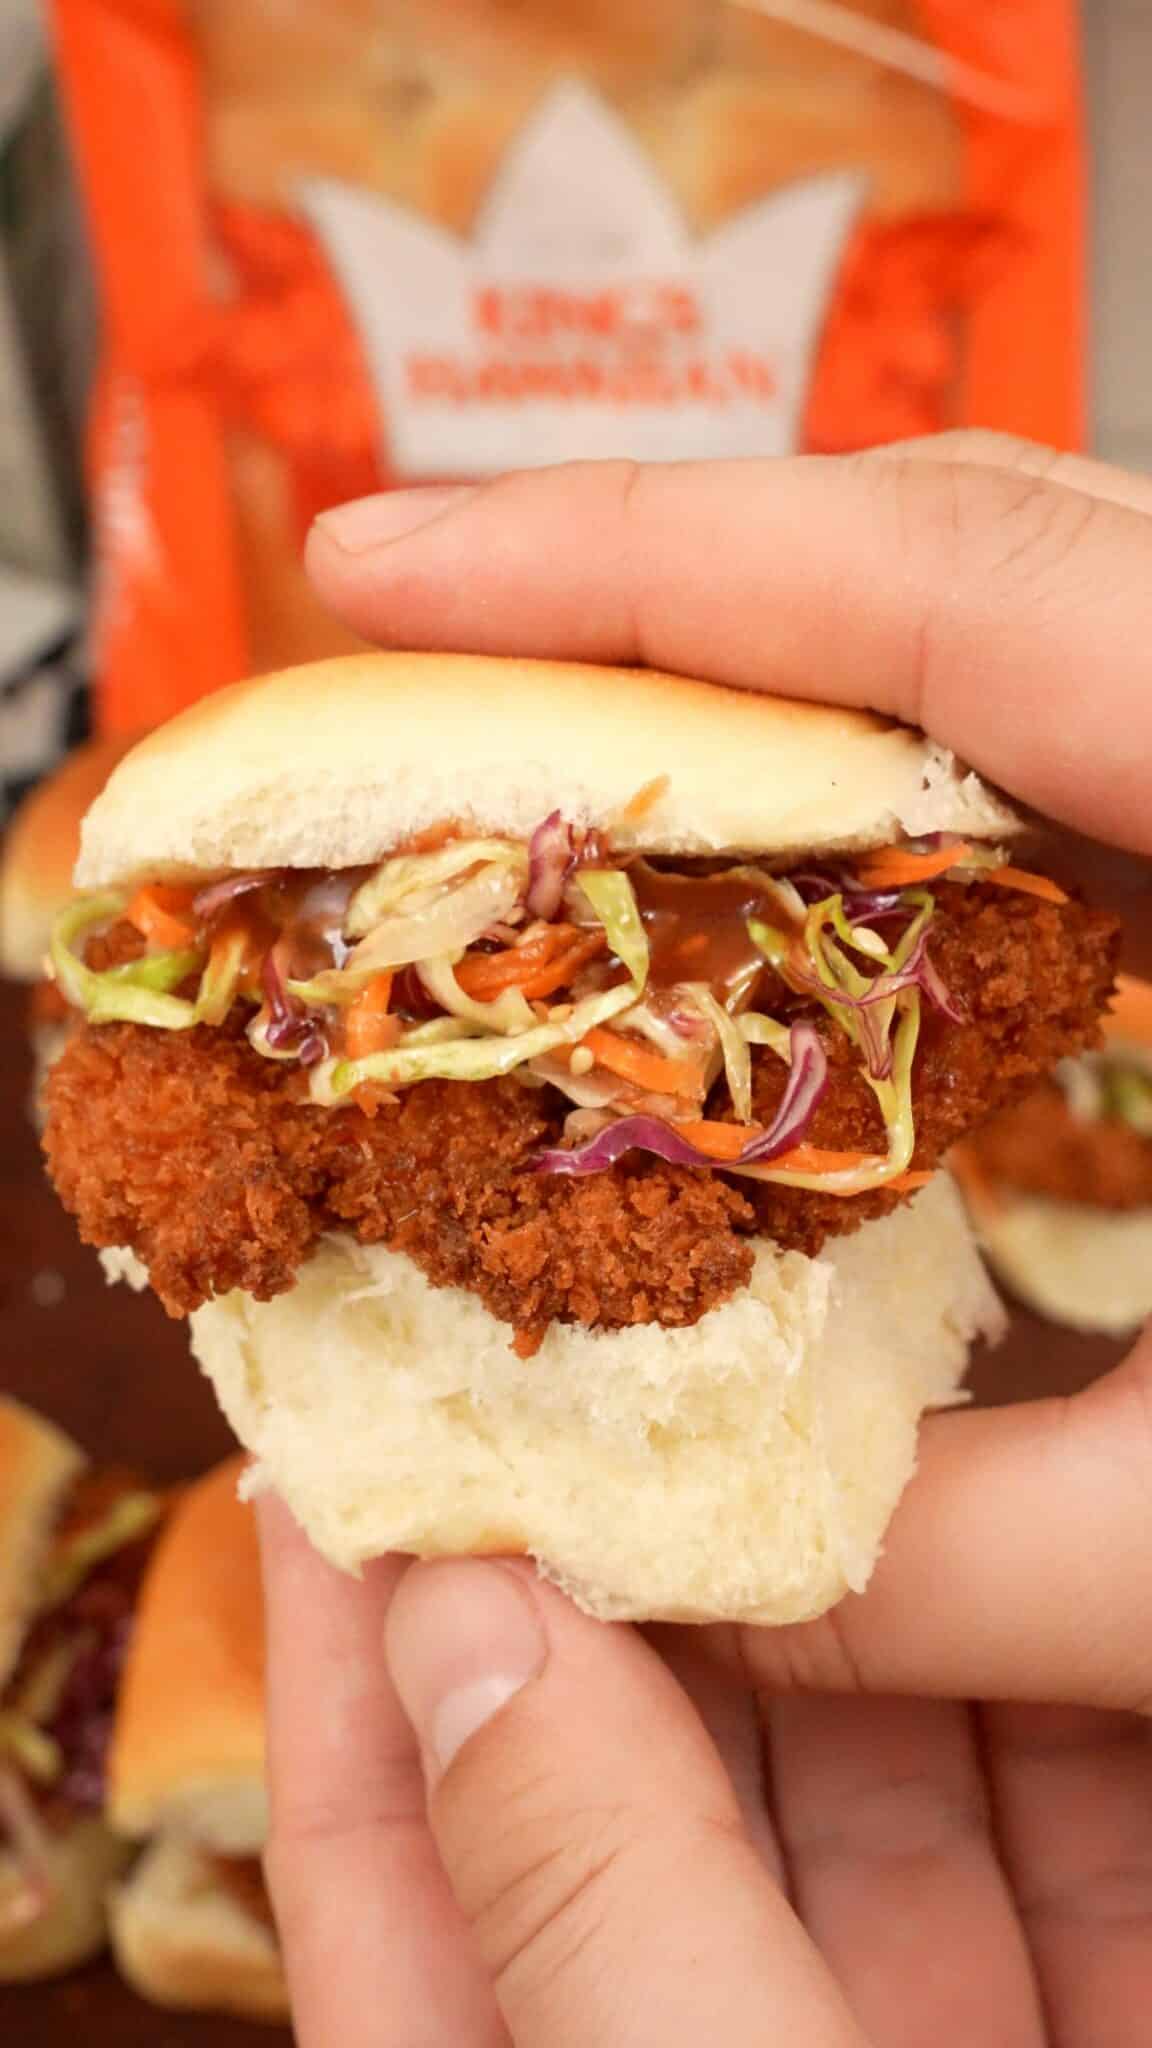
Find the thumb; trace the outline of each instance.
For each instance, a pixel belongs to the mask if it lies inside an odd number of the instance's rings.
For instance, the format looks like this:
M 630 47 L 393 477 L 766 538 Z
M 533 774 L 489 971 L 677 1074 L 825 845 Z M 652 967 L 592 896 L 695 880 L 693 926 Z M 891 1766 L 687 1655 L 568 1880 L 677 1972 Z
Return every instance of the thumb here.
M 631 1630 L 594 1623 L 517 1563 L 454 1561 L 412 1566 L 395 1595 L 386 1626 L 392 1677 L 422 1745 L 433 1833 L 518 2048 L 634 2047 L 722 2040 L 731 2048 L 779 2037 L 804 2048 L 859 2048 L 862 2041 L 816 1952 L 755 1852 L 722 1765 L 692 1708 L 654 1652 Z

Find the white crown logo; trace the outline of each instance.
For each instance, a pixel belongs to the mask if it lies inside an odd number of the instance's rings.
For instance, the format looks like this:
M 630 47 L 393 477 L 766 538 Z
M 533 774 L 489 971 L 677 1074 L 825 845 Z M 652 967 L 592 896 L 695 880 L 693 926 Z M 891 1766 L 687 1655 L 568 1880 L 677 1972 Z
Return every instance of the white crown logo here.
M 824 312 L 865 181 L 853 173 L 809 178 L 756 204 L 704 238 L 695 239 L 627 128 L 584 86 L 570 81 L 552 90 L 507 153 L 470 240 L 463 241 L 376 195 L 332 181 L 310 181 L 301 195 L 359 326 L 380 398 L 391 464 L 400 474 L 465 476 L 583 457 L 628 455 L 643 459 L 784 453 L 794 446 Z

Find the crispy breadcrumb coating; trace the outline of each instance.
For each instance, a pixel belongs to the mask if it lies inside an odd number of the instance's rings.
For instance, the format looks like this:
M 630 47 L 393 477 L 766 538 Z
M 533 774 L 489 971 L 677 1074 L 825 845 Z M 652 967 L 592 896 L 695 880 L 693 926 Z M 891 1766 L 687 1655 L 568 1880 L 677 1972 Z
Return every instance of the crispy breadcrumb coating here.
M 655 1321 L 670 1327 L 693 1323 L 748 1280 L 757 1235 L 814 1254 L 825 1240 L 891 1208 L 900 1197 L 887 1192 L 845 1200 L 630 1155 L 605 1174 L 578 1179 L 533 1173 L 534 1154 L 559 1141 L 569 1105 L 555 1090 L 517 1080 L 419 1083 L 376 1111 L 312 1106 L 299 1068 L 264 1059 L 247 1044 L 239 1016 L 222 1029 L 170 1032 L 127 1024 L 80 1028 L 48 1081 L 46 1151 L 57 1188 L 90 1244 L 129 1246 L 147 1264 L 155 1290 L 174 1316 L 235 1287 L 264 1300 L 286 1289 L 321 1233 L 338 1230 L 409 1254 L 435 1284 L 468 1287 L 531 1348 L 552 1319 L 608 1328 Z M 916 1169 L 933 1169 L 959 1137 L 1033 1086 L 1060 1058 L 1093 1045 L 1115 971 L 1115 921 L 1074 902 L 1061 906 L 981 885 L 939 887 L 931 957 L 967 1016 L 962 1025 L 927 1015 L 915 1071 Z M 821 1022 L 833 1078 L 807 1135 L 816 1146 L 884 1150 L 884 1127 L 852 1046 L 830 1022 Z M 783 1087 L 784 1066 L 770 1051 L 754 1052 L 754 1113 L 767 1121 Z

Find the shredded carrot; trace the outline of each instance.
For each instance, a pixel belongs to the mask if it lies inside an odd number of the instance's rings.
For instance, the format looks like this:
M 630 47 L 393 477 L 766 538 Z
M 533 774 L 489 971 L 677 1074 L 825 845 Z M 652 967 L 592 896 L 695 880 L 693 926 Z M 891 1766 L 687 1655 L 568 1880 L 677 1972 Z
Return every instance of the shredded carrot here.
M 662 797 L 669 787 L 670 777 L 665 774 L 652 779 L 635 792 L 623 807 L 619 815 L 619 823 L 632 825 L 642 819 Z
M 374 1118 L 378 1111 L 382 1108 L 395 1105 L 399 1099 L 397 1094 L 377 1083 L 367 1082 L 358 1085 L 348 1096 L 348 1101 L 370 1119 Z
M 677 1122 L 676 1130 L 701 1151 L 721 1160 L 737 1159 L 745 1146 L 763 1134 L 763 1127 L 702 1120 Z
M 1019 891 L 1059 905 L 1068 904 L 1068 895 L 1054 881 L 1008 865 L 986 871 L 983 879 L 998 886 Z
M 592 1052 L 597 1063 L 649 1093 L 680 1095 L 695 1098 L 700 1095 L 702 1072 L 693 1062 L 672 1059 L 601 1027 L 595 1027 L 584 1036 L 582 1045 Z
M 834 1151 L 806 1144 L 802 1144 L 766 1163 L 772 1168 L 807 1174 L 818 1174 L 854 1170 L 866 1164 L 873 1155 L 852 1151 Z M 927 1184 L 934 1177 L 928 1172 L 907 1172 L 883 1184 L 884 1188 L 896 1192 L 910 1192 Z M 836 1189 L 828 1189 L 829 1193 L 838 1193 Z
M 518 987 L 530 1001 L 553 993 L 570 981 L 579 968 L 603 949 L 606 943 L 603 931 L 581 934 L 575 926 L 552 926 L 524 944 L 493 955 L 474 954 L 465 958 L 456 969 L 457 982 L 467 995 L 477 1001 L 492 1000 L 508 988 Z
M 534 974 L 530 980 L 522 984 L 522 991 L 528 999 L 535 1001 L 559 991 L 571 983 L 580 967 L 602 950 L 605 943 L 603 933 L 594 933 L 579 941 L 570 949 Z
M 905 886 L 933 879 L 964 863 L 974 851 L 969 843 L 959 843 L 947 849 L 921 855 L 905 853 L 900 847 L 882 848 L 866 855 L 857 869 L 857 879 L 866 886 L 880 889 Z M 1057 904 L 1064 904 L 1069 900 L 1065 892 L 1049 879 L 1011 866 L 980 870 L 980 879 L 995 885 L 1020 891 Z
M 763 1127 L 700 1120 L 677 1122 L 676 1130 L 699 1149 L 720 1161 L 736 1161 L 746 1145 L 763 1135 Z M 871 1155 L 850 1151 L 833 1151 L 807 1144 L 802 1144 L 764 1164 L 769 1167 L 810 1174 L 851 1170 L 863 1165 Z M 908 1172 L 885 1184 L 895 1192 L 908 1192 L 927 1184 L 933 1175 L 923 1172 Z
M 125 914 L 127 918 L 146 939 L 165 949 L 178 950 L 195 943 L 198 933 L 194 920 L 185 914 L 190 911 L 196 890 L 189 887 L 149 883 L 138 888 L 129 903 Z
M 897 846 L 880 848 L 866 854 L 857 869 L 857 879 L 869 888 L 902 887 L 933 879 L 961 864 L 973 850 L 968 843 L 959 843 L 948 848 L 921 854 L 911 853 Z
M 345 1021 L 345 1045 L 348 1058 L 357 1060 L 388 1049 L 395 1043 L 400 1031 L 399 1021 L 390 1012 L 393 978 L 391 972 L 382 972 L 373 978 L 348 1009 Z
M 394 855 L 409 855 L 437 851 L 452 840 L 461 836 L 461 828 L 455 822 L 448 820 L 425 828 L 402 840 L 393 850 Z

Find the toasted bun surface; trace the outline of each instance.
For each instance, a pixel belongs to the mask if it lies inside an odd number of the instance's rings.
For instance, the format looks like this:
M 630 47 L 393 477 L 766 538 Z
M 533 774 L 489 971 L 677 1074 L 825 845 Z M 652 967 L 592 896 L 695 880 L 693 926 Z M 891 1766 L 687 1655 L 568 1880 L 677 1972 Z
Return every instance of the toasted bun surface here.
M 370 654 L 308 665 L 214 694 L 142 742 L 123 762 L 86 820 L 77 880 L 83 887 L 117 883 L 140 873 L 288 865 L 345 866 L 369 862 L 414 833 L 449 820 L 523 838 L 554 808 L 576 823 L 611 828 L 615 843 L 673 855 L 845 848 L 938 830 L 999 837 L 1015 822 L 999 801 L 920 734 L 874 717 L 727 689 L 653 672 L 466 656 Z M 666 777 L 666 784 L 631 822 L 621 814 L 637 793 Z
M 277 1945 L 269 1930 L 243 1909 L 216 1880 L 209 1860 L 189 1842 L 165 1836 L 148 1848 L 126 1882 L 113 1895 L 110 1906 L 113 1947 L 118 1966 L 137 1992 L 157 2004 L 175 2008 L 231 2012 L 256 2018 L 282 2019 L 288 2016 L 288 1997 Z
M 554 1325 L 532 1361 L 516 1358 L 506 1329 L 468 1292 L 432 1288 L 407 1258 L 331 1237 L 304 1266 L 294 1290 L 264 1305 L 239 1292 L 203 1307 L 192 1318 L 194 1346 L 235 1428 L 259 1459 L 256 1479 L 277 1487 L 323 1553 L 345 1568 L 392 1548 L 422 1554 L 529 1552 L 589 1610 L 604 1617 L 787 1622 L 817 1614 L 869 1578 L 886 1524 L 914 1465 L 917 1421 L 923 1408 L 951 1397 L 976 1334 L 997 1329 L 1000 1315 L 951 1184 L 943 1175 L 910 1204 L 811 1258 L 762 1245 L 750 1286 L 688 1330 L 642 1327 L 607 1335 Z
M 1015 1296 L 1051 1321 L 1090 1333 L 1122 1336 L 1137 1329 L 1152 1312 L 1152 1208 L 1113 1212 L 1084 1204 L 1060 1202 L 1006 1188 L 988 1191 L 978 1183 L 967 1196 L 982 1245 L 995 1271 Z
M 0 1983 L 39 1981 L 77 1968 L 98 1953 L 107 1940 L 107 1889 L 123 1869 L 130 1851 L 128 1845 L 116 1839 L 97 1817 L 83 1816 L 53 1837 L 47 1876 L 52 1888 L 51 1904 L 22 1930 L 0 1932 Z M 12 1857 L 0 1851 L 0 1929 L 23 1887 L 23 1879 Z
M 0 1691 L 11 1674 L 36 1603 L 38 1579 L 64 1494 L 85 1463 L 84 1454 L 61 1430 L 18 1402 L 0 1397 Z
M 33 981 L 40 977 L 54 918 L 73 893 L 72 875 L 79 851 L 81 820 L 130 744 L 126 739 L 95 739 L 71 753 L 57 770 L 27 796 L 7 830 L 0 853 L 0 971 L 12 979 Z
M 263 1779 L 263 1620 L 258 1557 L 251 1511 L 236 1495 L 244 1461 L 234 1458 L 217 1468 L 184 1495 L 164 1531 L 146 1577 L 123 1679 L 109 1766 L 109 1813 L 115 1827 L 136 1838 L 170 1826 L 224 1853 L 259 1853 L 264 1844 L 267 1818 Z

